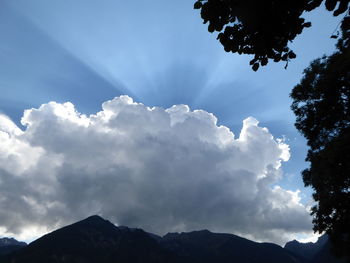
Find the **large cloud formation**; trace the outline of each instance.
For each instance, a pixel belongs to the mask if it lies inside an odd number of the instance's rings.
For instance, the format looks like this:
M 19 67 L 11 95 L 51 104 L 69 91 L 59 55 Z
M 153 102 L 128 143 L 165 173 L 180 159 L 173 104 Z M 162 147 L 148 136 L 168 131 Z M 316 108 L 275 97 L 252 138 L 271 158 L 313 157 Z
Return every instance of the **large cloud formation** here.
M 311 231 L 311 224 L 307 209 L 300 202 L 298 193 L 283 189 L 276 184 L 282 175 L 280 162 L 289 160 L 289 147 L 280 140 L 274 139 L 267 129 L 258 126 L 258 121 L 251 117 L 244 120 L 242 129 L 237 139 L 227 127 L 218 125 L 214 115 L 202 110 L 191 111 L 187 105 L 177 105 L 167 109 L 146 107 L 127 96 L 120 96 L 102 104 L 103 110 L 94 115 L 86 116 L 76 111 L 73 104 L 50 102 L 37 109 L 26 110 L 21 121 L 25 128 L 24 132 L 5 116 L 0 114 L 0 235 L 14 235 L 25 239 L 93 214 L 99 214 L 118 224 L 144 228 L 149 231 L 161 234 L 171 231 L 186 231 L 206 228 L 214 231 L 234 233 L 258 240 L 268 240 L 280 243 L 290 238 L 290 234 Z

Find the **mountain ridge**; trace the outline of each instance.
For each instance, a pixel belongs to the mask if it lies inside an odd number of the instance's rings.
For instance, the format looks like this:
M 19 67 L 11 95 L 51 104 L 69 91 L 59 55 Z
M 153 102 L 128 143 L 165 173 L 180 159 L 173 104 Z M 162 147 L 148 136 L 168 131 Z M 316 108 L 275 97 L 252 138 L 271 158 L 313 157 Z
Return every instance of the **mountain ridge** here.
M 27 243 L 20 241 L 15 240 L 17 239 L 5 237 L 4 238 L 0 238 L 0 256 L 3 256 L 9 254 L 26 246 L 27 246 Z
M 29 245 L 0 258 L 0 263 L 59 263 L 63 262 L 74 263 L 143 263 L 230 263 L 234 262 L 241 263 L 259 263 L 263 262 L 274 263 L 314 263 L 299 254 L 272 243 L 258 243 L 232 234 L 220 233 L 213 233 L 208 230 L 202 230 L 178 233 L 168 233 L 162 237 L 145 231 L 141 229 L 115 225 L 109 221 L 97 215 L 93 215 L 85 219 L 58 229 L 45 235 L 29 244 Z

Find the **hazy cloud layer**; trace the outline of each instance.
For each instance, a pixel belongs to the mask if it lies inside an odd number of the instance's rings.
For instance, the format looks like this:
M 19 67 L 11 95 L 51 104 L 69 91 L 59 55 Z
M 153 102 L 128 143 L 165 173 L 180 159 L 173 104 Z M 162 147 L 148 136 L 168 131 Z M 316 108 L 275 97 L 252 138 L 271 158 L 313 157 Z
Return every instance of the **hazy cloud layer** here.
M 103 110 L 94 115 L 86 116 L 76 111 L 72 103 L 61 104 L 54 102 L 42 105 L 39 109 L 26 110 L 21 121 L 26 128 L 23 132 L 6 116 L 0 114 L 0 235 L 13 235 L 23 238 L 28 238 L 93 214 L 99 214 L 118 224 L 144 228 L 149 231 L 162 234 L 171 231 L 184 231 L 207 228 L 213 231 L 230 232 L 256 239 L 283 242 L 292 234 L 311 231 L 311 223 L 307 210 L 300 202 L 298 192 L 287 191 L 276 184 L 281 176 L 281 162 L 289 160 L 289 147 L 281 141 L 274 139 L 267 129 L 258 126 L 258 121 L 251 117 L 244 120 L 241 132 L 237 138 L 227 127 L 217 125 L 216 116 L 201 110 L 192 111 L 185 105 L 177 105 L 165 110 L 161 108 L 150 108 L 135 102 L 129 97 L 121 96 L 102 104 Z

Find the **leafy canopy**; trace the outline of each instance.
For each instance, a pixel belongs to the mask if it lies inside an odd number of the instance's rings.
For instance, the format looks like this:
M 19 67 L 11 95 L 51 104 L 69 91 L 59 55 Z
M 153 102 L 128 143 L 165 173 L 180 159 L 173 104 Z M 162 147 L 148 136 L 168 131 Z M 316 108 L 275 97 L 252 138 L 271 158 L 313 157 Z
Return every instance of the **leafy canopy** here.
M 291 107 L 296 115 L 296 127 L 307 139 L 309 149 L 306 160 L 310 162 L 310 167 L 302 172 L 303 179 L 306 186 L 311 186 L 314 190 L 313 198 L 318 202 L 312 209 L 314 229 L 320 233 L 327 232 L 334 244 L 335 251 L 340 255 L 347 255 L 350 263 L 350 100 L 350 17 L 346 17 L 342 24 L 342 37 L 338 42 L 336 52 L 330 56 L 317 59 L 304 71 L 303 79 L 292 91 L 291 95 L 293 102 Z
M 202 18 L 204 23 L 208 23 L 208 32 L 218 31 L 219 33 L 217 38 L 221 43 L 226 51 L 241 54 L 255 55 L 250 62 L 254 71 L 258 70 L 259 66 L 265 66 L 271 58 L 274 62 L 285 61 L 287 66 L 290 59 L 296 58 L 296 54 L 288 47 L 289 42 L 293 41 L 297 35 L 301 34 L 304 28 L 312 26 L 310 22 L 306 22 L 304 18 L 301 17 L 304 12 L 309 12 L 320 6 L 323 0 L 197 0 L 194 5 L 194 9 L 200 9 Z M 332 11 L 334 16 L 338 16 L 348 10 L 349 0 L 326 0 L 325 3 L 327 10 Z

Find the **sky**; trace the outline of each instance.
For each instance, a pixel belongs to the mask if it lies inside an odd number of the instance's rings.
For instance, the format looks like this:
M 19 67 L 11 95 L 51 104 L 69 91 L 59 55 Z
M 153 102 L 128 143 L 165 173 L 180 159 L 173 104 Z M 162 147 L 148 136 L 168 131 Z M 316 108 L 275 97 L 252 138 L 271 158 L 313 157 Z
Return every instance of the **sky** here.
M 308 164 L 304 161 L 307 149 L 306 142 L 294 127 L 295 118 L 290 108 L 291 100 L 288 95 L 302 77 L 302 73 L 312 60 L 334 50 L 335 40 L 329 38 L 340 21 L 322 8 L 304 16 L 314 25 L 304 31 L 291 45 L 298 57 L 284 70 L 284 64 L 271 62 L 254 73 L 249 66 L 250 56 L 240 56 L 225 52 L 214 34 L 209 33 L 192 1 L 144 0 L 76 0 L 72 1 L 46 0 L 2 0 L 0 6 L 0 236 L 13 236 L 22 240 L 30 241 L 49 231 L 93 214 L 99 214 L 117 224 L 138 227 L 160 234 L 177 231 L 188 231 L 206 228 L 213 231 L 234 233 L 254 240 L 275 242 L 281 244 L 292 239 L 307 240 L 314 239 L 309 209 L 312 204 L 311 189 L 304 188 L 300 173 Z

